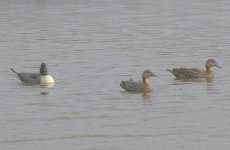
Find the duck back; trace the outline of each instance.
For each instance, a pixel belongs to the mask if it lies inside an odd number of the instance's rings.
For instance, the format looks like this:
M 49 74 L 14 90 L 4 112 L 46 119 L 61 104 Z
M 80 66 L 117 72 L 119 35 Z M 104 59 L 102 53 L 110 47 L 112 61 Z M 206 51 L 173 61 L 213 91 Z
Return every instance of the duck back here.
M 134 81 L 131 79 L 127 81 L 122 81 L 120 84 L 121 88 L 125 89 L 127 91 L 140 92 L 144 91 L 144 85 L 142 81 Z
M 35 84 L 39 84 L 40 80 L 39 76 L 41 75 L 38 73 L 18 73 L 18 76 L 21 81 L 25 83 Z
M 167 70 L 170 72 L 175 76 L 178 78 L 201 78 L 206 77 L 206 71 L 200 69 L 194 68 L 175 68 L 172 70 Z

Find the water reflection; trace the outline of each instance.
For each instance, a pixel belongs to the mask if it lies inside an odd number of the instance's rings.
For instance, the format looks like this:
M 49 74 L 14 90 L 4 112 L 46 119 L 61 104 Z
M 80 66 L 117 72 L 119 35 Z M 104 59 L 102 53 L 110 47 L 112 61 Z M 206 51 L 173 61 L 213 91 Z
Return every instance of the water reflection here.
M 25 86 L 31 87 L 29 86 L 34 87 L 48 88 L 53 88 L 54 84 L 54 83 L 42 85 L 35 84 L 22 82 L 21 81 L 20 85 Z
M 181 83 L 185 83 L 200 82 L 213 83 L 214 79 L 215 78 L 196 78 L 194 79 L 174 79 L 175 83 L 174 81 L 174 84 Z
M 174 80 L 164 69 L 181 63 L 187 66 L 203 66 L 199 61 L 209 57 L 214 57 L 228 64 L 230 56 L 228 27 L 230 23 L 229 14 L 230 6 L 228 0 L 222 0 L 220 4 L 217 0 L 207 1 L 188 1 L 184 0 L 172 1 L 168 0 L 160 1 L 145 0 L 141 1 L 120 0 L 116 1 L 96 0 L 98 1 L 70 0 L 65 1 L 57 0 L 27 0 L 13 1 L 1 0 L 0 4 L 1 32 L 1 51 L 0 78 L 2 86 L 0 93 L 1 105 L 0 142 L 4 149 L 36 149 L 33 145 L 40 145 L 38 149 L 75 149 L 77 144 L 79 149 L 141 149 L 143 145 L 148 145 L 149 149 L 184 149 L 195 146 L 199 149 L 228 149 L 230 136 L 229 125 L 229 104 L 229 69 L 227 68 L 219 72 L 218 76 L 226 78 L 221 78 L 197 80 Z M 25 66 L 31 66 L 28 71 L 44 61 L 55 66 L 52 71 L 58 79 L 58 85 L 45 86 L 35 85 L 26 85 L 13 78 L 8 68 L 12 65 L 16 67 Z M 136 93 L 120 92 L 117 84 L 120 80 L 120 75 L 125 74 L 134 77 L 132 72 L 140 72 L 145 68 L 155 68 L 163 77 L 155 81 L 156 90 L 151 93 Z M 226 135 L 212 137 L 218 133 Z M 179 131 L 183 131 L 183 135 L 178 135 Z M 218 145 L 212 141 L 218 141 Z M 210 99 L 216 103 L 210 102 Z
M 151 92 L 133 92 L 121 91 L 122 94 L 131 94 L 142 95 L 144 101 L 147 102 L 151 100 L 152 94 Z
M 42 92 L 39 94 L 44 95 L 49 95 L 49 92 Z
M 209 94 L 215 95 L 213 94 L 218 94 L 218 92 L 216 88 L 215 87 L 215 78 L 200 78 L 198 79 L 174 79 L 173 83 L 172 84 L 174 85 L 187 84 L 199 83 L 203 84 L 201 83 L 206 83 L 207 94 L 211 95 Z
M 143 98 L 143 99 L 145 102 L 149 102 L 151 100 L 152 94 L 153 93 L 148 93 L 146 92 L 142 94 Z
M 215 81 L 213 77 L 212 79 L 208 80 L 207 85 L 206 83 L 207 94 L 210 95 L 215 95 L 219 93 L 215 85 Z
M 40 85 L 41 88 L 53 88 L 54 84 L 52 83 L 53 84 Z
M 39 87 L 40 85 L 28 83 L 22 82 L 21 81 L 20 85 L 25 86 L 31 87 L 29 86 L 34 87 Z

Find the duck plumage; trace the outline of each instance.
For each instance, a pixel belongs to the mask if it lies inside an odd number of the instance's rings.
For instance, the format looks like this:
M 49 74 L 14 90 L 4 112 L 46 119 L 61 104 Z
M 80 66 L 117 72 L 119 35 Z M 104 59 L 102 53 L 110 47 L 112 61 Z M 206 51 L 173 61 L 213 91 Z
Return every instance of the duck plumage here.
M 39 84 L 41 85 L 52 84 L 54 83 L 54 79 L 48 74 L 48 70 L 46 64 L 44 63 L 42 63 L 40 69 L 40 73 L 19 73 L 14 70 L 15 69 L 10 68 L 12 72 L 16 73 L 19 78 L 23 83 L 32 84 Z
M 219 68 L 221 68 L 214 59 L 210 59 L 206 61 L 206 70 L 204 70 L 196 68 L 187 68 L 183 67 L 181 68 L 177 68 L 171 69 L 173 70 L 167 69 L 167 70 L 172 73 L 175 77 L 180 79 L 180 78 L 184 79 L 199 78 L 203 78 L 214 77 L 214 69 L 213 67 L 215 66 Z
M 133 92 L 151 92 L 153 91 L 153 87 L 149 80 L 147 80 L 151 77 L 155 77 L 157 75 L 155 75 L 149 70 L 145 70 L 142 75 L 142 81 L 135 81 L 131 79 L 127 81 L 122 81 L 120 84 L 121 88 L 125 89 L 126 91 Z

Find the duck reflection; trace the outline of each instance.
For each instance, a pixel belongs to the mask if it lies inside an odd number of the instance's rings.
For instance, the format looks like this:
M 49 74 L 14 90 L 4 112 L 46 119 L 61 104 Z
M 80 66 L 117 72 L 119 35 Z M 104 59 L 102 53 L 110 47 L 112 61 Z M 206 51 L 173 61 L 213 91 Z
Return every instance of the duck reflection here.
M 49 92 L 43 92 L 45 91 L 39 93 L 42 95 L 49 95 Z
M 174 79 L 173 85 L 186 84 L 199 83 L 203 84 L 201 83 L 206 83 L 206 90 L 208 95 L 213 95 L 218 93 L 217 89 L 215 87 L 215 78 L 211 77 L 208 77 L 206 78 L 190 79 Z
M 214 78 L 212 77 L 209 77 L 205 78 L 201 78 L 187 79 L 176 79 L 178 78 L 174 79 L 175 83 L 175 84 L 182 83 L 186 83 L 199 82 L 203 82 L 210 83 L 210 84 L 214 82 Z
M 146 92 L 142 93 L 142 94 L 144 102 L 148 102 L 151 101 L 152 94 L 148 92 Z

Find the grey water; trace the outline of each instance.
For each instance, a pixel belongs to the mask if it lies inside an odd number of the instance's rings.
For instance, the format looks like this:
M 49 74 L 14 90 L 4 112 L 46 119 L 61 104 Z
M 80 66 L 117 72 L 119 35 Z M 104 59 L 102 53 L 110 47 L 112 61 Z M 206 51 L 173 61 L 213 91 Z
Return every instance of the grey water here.
M 230 68 L 230 30 L 230 1 L 224 0 L 134 0 L 0 0 L 0 7 L 0 150 L 7 150 L 109 150 L 139 149 L 152 150 L 228 150 L 230 146 Z M 177 67 L 190 67 L 205 68 L 205 61 L 210 58 L 214 58 L 223 67 L 215 69 L 215 78 L 210 81 L 184 81 L 176 80 L 166 69 Z M 14 73 L 10 71 L 11 67 L 20 72 L 38 72 L 41 62 L 47 63 L 50 75 L 55 78 L 55 86 L 47 88 L 37 86 L 29 86 L 23 85 Z M 155 91 L 149 95 L 125 92 L 119 85 L 122 80 L 132 79 L 137 80 L 141 79 L 141 74 L 147 68 L 159 77 L 151 78 Z

